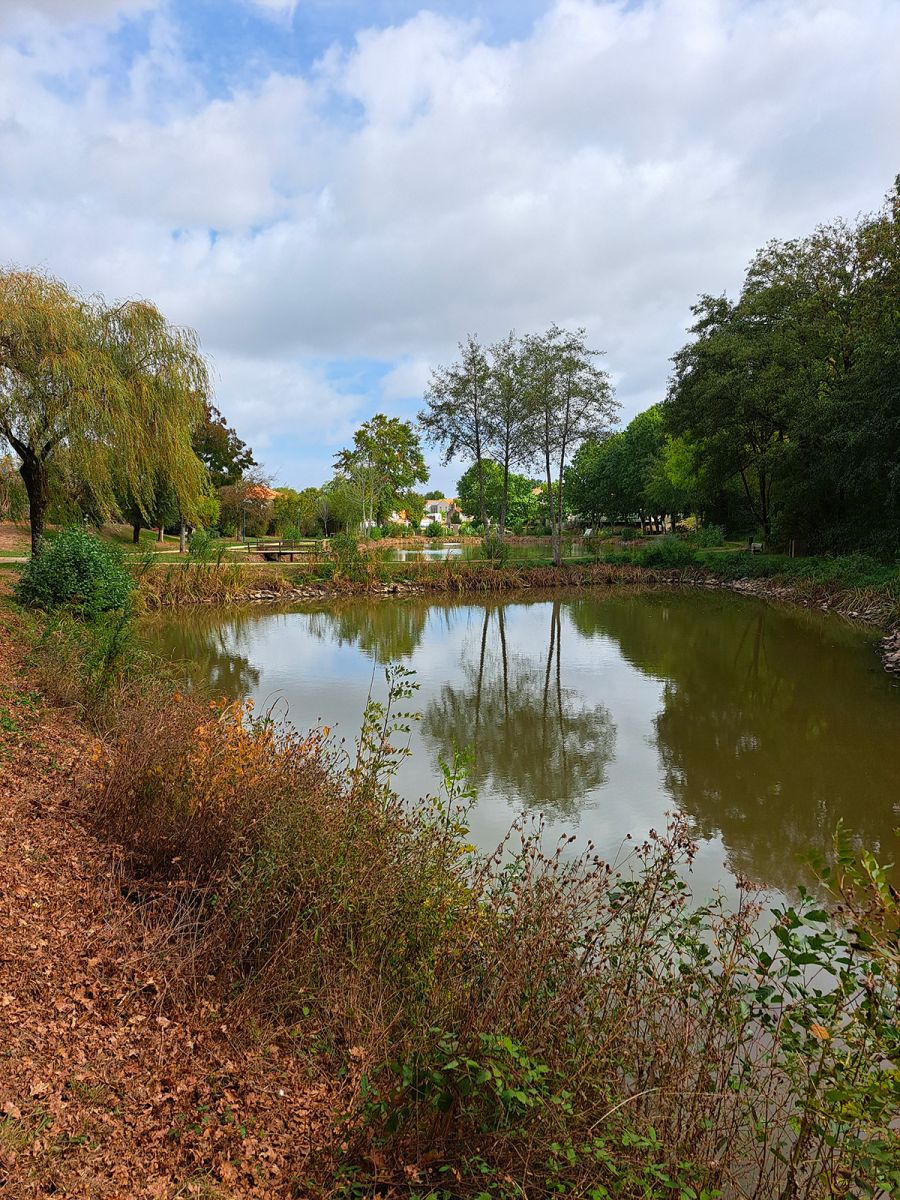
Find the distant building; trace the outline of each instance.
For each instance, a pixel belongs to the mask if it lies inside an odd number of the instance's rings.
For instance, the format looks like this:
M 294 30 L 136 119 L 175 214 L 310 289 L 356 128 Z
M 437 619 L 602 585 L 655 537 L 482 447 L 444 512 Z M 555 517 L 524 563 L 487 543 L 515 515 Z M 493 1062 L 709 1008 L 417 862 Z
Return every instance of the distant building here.
M 434 499 L 425 502 L 424 515 L 420 522 L 420 527 L 425 528 L 434 522 L 447 526 L 456 525 L 469 519 L 461 513 L 457 499 Z

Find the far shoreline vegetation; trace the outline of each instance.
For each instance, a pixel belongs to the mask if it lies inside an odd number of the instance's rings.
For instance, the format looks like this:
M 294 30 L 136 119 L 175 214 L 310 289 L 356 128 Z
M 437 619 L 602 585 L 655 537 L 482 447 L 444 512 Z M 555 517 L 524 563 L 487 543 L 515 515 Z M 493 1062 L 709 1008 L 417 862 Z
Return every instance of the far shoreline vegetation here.
M 43 273 L 0 270 L 0 475 L 1 563 L 14 595 L 3 603 L 3 634 L 15 675 L 0 709 L 0 758 L 21 793 L 56 772 L 45 723 L 92 747 L 85 780 L 65 801 L 104 847 L 116 847 L 118 883 L 159 996 L 160 1038 L 173 1019 L 234 1029 L 235 1044 L 264 1044 L 332 1086 L 327 1135 L 292 1194 L 325 1197 L 406 1196 L 413 1200 L 521 1200 L 556 1196 L 664 1200 L 887 1198 L 898 1186 L 900 906 L 887 869 L 839 828 L 831 859 L 814 864 L 820 888 L 764 918 L 751 882 L 740 879 L 738 908 L 689 894 L 681 874 L 698 849 L 679 816 L 620 863 L 601 862 L 588 846 L 574 861 L 518 827 L 496 855 L 480 855 L 467 839 L 472 794 L 463 750 L 445 765 L 434 795 L 409 806 L 393 786 L 409 721 L 415 720 L 415 681 L 399 666 L 387 670 L 387 696 L 372 695 L 355 748 L 338 749 L 323 728 L 299 733 L 244 701 L 180 692 L 164 667 L 141 652 L 134 617 L 165 606 L 319 595 L 666 584 L 733 586 L 838 611 L 894 631 L 900 624 L 900 181 L 879 213 L 764 248 L 753 260 L 738 300 L 704 295 L 664 399 L 618 429 L 611 379 L 581 329 L 462 341 L 457 361 L 434 370 L 417 423 L 378 413 L 359 427 L 323 487 L 276 488 L 215 404 L 196 334 L 172 327 L 152 303 L 88 299 Z M 465 465 L 455 498 L 428 493 L 423 439 Z M 0 1123 L 0 1150 L 41 1152 L 19 1105 L 7 1100 Z M 458 542 L 460 555 L 440 561 L 393 561 L 412 531 L 417 546 Z M 162 1134 L 176 1155 L 209 1113 Z M 896 633 L 885 663 L 900 665 Z

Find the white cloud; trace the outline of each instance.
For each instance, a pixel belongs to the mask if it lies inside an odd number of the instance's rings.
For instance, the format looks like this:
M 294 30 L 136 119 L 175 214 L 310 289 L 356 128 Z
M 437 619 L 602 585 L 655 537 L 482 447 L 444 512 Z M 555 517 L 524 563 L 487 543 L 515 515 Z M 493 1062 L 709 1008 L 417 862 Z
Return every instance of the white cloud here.
M 258 84 L 208 96 L 180 51 L 179 28 L 170 12 L 151 16 L 149 46 L 113 85 L 116 50 L 95 25 L 33 31 L 27 47 L 0 39 L 0 260 L 44 264 L 72 282 L 113 295 L 151 294 L 175 320 L 194 325 L 219 364 L 221 401 L 245 433 L 278 454 L 280 433 L 333 443 L 361 416 L 420 391 L 432 362 L 448 357 L 468 330 L 487 338 L 559 322 L 587 325 L 593 343 L 606 349 L 627 414 L 659 397 L 696 293 L 734 287 L 751 252 L 772 236 L 803 233 L 818 221 L 876 206 L 900 165 L 900 7 L 892 0 L 654 0 L 643 5 L 557 0 L 526 38 L 488 45 L 475 24 L 423 12 L 399 25 L 365 31 L 303 73 L 271 73 Z M 320 363 L 346 358 L 383 360 L 391 369 L 368 397 L 335 389 Z M 81 18 L 119 17 L 125 9 L 111 0 L 80 0 Z M 39 0 L 45 18 L 72 7 Z
M 0 33 L 12 30 L 19 31 L 33 29 L 47 22 L 59 25 L 74 25 L 80 22 L 106 22 L 156 7 L 161 0 L 3 0 L 0 10 Z
M 297 0 L 244 0 L 248 5 L 276 19 L 287 21 L 291 20 L 297 8 Z

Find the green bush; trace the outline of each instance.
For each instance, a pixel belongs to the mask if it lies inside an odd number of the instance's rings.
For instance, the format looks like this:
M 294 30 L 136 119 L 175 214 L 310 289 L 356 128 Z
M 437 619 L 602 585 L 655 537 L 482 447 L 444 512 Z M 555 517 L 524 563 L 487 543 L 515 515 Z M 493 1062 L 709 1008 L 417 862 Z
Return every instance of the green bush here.
M 382 536 L 382 532 L 381 528 L 377 526 L 373 526 L 368 531 L 368 535 L 369 540 L 381 540 Z
M 334 562 L 334 571 L 336 575 L 341 576 L 351 581 L 361 581 L 365 576 L 365 558 L 359 547 L 358 538 L 354 535 L 343 531 L 331 538 L 328 544 L 330 554 Z
M 84 619 L 93 619 L 101 614 L 127 606 L 134 583 L 124 564 L 119 548 L 79 528 L 72 527 L 43 542 L 39 551 L 26 565 L 16 589 L 16 597 L 23 605 L 47 611 L 67 606 Z
M 501 540 L 497 535 L 490 534 L 484 538 L 483 545 L 483 549 L 484 557 L 496 564 L 504 564 L 510 557 L 512 552 L 509 544 Z
M 210 561 L 215 557 L 216 543 L 220 541 L 218 533 L 212 530 L 201 528 L 196 528 L 193 533 L 190 540 L 189 551 L 190 555 L 200 561 Z
M 651 567 L 678 568 L 694 564 L 697 560 L 694 550 L 686 543 L 675 537 L 667 536 L 658 538 L 635 553 L 635 560 L 640 566 Z
M 425 528 L 424 533 L 427 538 L 438 538 L 443 537 L 445 533 L 444 526 L 439 522 L 433 521 Z
M 704 525 L 696 530 L 692 538 L 693 543 L 697 546 L 703 548 L 717 547 L 725 545 L 725 531 L 723 527 L 719 525 Z

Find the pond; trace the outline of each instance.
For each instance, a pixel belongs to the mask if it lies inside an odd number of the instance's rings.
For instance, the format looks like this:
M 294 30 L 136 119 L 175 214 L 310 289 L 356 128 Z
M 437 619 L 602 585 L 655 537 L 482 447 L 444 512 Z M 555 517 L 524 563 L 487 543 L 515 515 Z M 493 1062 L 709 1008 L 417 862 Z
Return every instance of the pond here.
M 369 691 L 384 696 L 383 664 L 398 661 L 414 671 L 419 688 L 413 705 L 422 715 L 412 734 L 412 755 L 399 769 L 398 789 L 411 799 L 438 790 L 438 757 L 450 758 L 454 746 L 472 746 L 479 799 L 472 818 L 472 836 L 483 848 L 494 849 L 518 813 L 545 814 L 548 838 L 574 833 L 580 846 L 590 838 L 604 857 L 614 858 L 626 838 L 665 828 L 667 812 L 683 810 L 701 842 L 692 884 L 699 894 L 741 875 L 785 893 L 804 877 L 802 861 L 811 850 L 825 851 L 839 819 L 884 861 L 897 861 L 900 814 L 900 689 L 882 670 L 872 633 L 830 616 L 719 592 L 602 592 L 443 602 L 421 599 L 338 602 L 314 608 L 183 611 L 147 621 L 144 633 L 152 650 L 186 664 L 186 674 L 218 694 L 251 695 L 263 709 L 273 705 L 302 730 L 321 721 L 352 744 Z
M 436 546 L 414 547 L 409 548 L 395 547 L 384 551 L 386 561 L 408 562 L 413 561 L 444 561 L 448 559 L 461 557 L 463 552 L 461 544 L 447 542 Z

